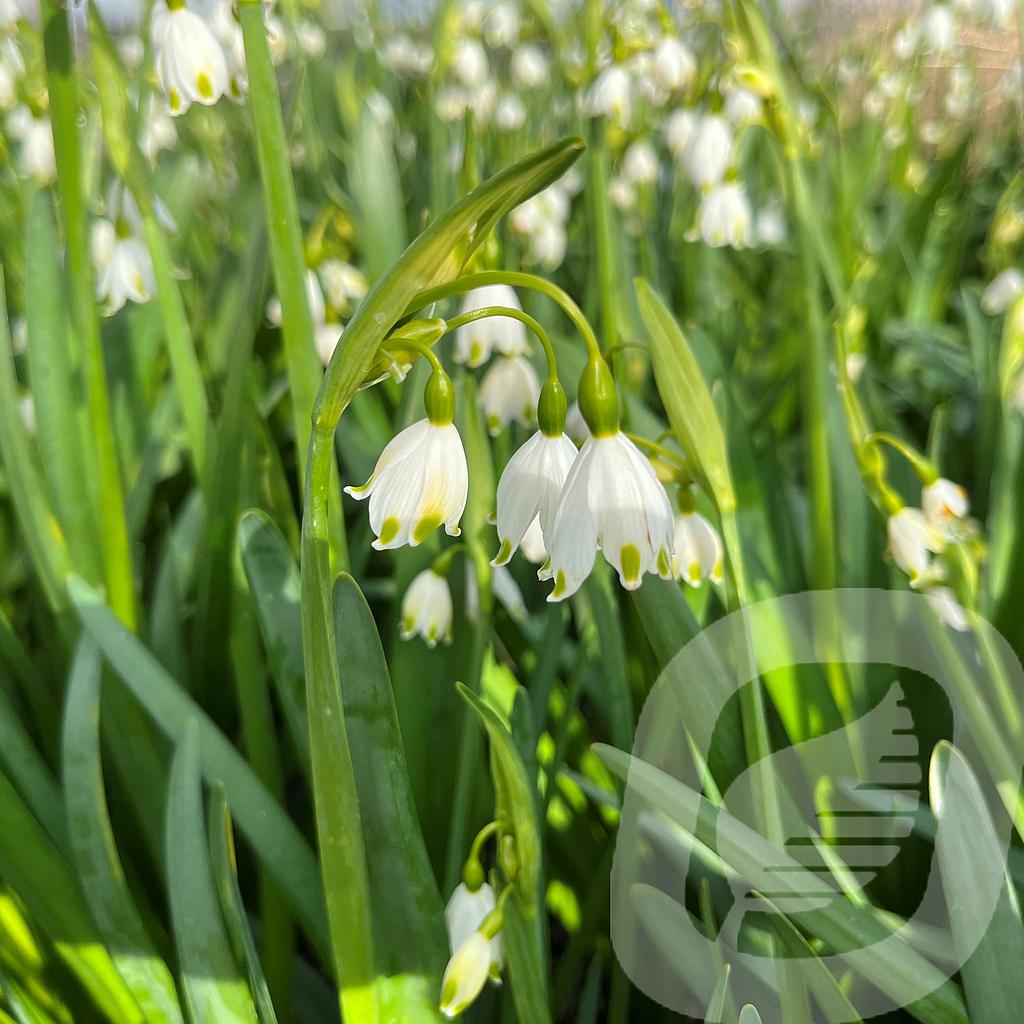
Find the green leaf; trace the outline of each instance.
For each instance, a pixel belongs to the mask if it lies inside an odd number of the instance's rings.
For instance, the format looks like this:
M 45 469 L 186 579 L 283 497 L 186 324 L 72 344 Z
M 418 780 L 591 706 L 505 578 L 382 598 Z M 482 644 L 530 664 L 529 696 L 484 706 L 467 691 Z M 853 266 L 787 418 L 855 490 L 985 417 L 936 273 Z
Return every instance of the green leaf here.
M 1019 1018 L 1024 1001 L 1024 976 L 1019 968 L 1024 961 L 1024 934 L 1017 895 L 1005 874 L 1005 846 L 1001 848 L 984 796 L 970 766 L 959 750 L 947 742 L 939 742 L 932 755 L 929 778 L 931 802 L 937 817 L 936 851 L 958 960 L 963 961 L 961 975 L 972 1024 L 998 1024 Z M 994 876 L 1001 881 L 994 913 L 992 906 Z
M 102 771 L 99 728 L 100 712 L 101 660 L 97 646 L 86 636 L 80 642 L 71 670 L 65 706 L 62 746 L 62 767 L 67 820 L 73 858 L 92 917 L 123 979 L 130 989 L 148 1021 L 174 1022 L 183 1021 L 172 975 L 157 954 L 143 924 L 126 881 L 109 818 Z
M 238 525 L 238 541 L 245 572 L 254 601 L 271 674 L 291 737 L 307 772 L 310 760 L 302 646 L 302 630 L 300 601 L 301 585 L 298 567 L 284 537 L 269 517 L 263 511 L 251 510 L 242 515 Z
M 859 961 L 867 979 L 926 1024 L 968 1024 L 962 995 L 956 984 L 907 944 L 895 938 L 890 930 L 870 912 L 851 903 L 829 898 L 822 909 L 801 913 L 801 925 L 834 948 L 857 950 L 864 954 Z M 600 744 L 595 750 L 612 771 L 628 782 L 633 794 L 671 817 L 687 832 L 684 822 L 694 822 L 706 812 L 717 841 L 714 853 L 728 868 L 755 885 L 770 871 L 774 890 L 803 896 L 819 892 L 832 897 L 836 892 L 817 875 L 804 868 L 769 841 L 721 809 L 715 808 L 690 788 L 655 767 L 625 753 Z M 908 998 L 928 988 L 929 993 L 908 1006 Z M 887 938 L 884 956 L 871 947 Z M 704 845 L 698 837 L 689 832 L 695 844 Z
M 458 691 L 478 717 L 486 732 L 491 744 L 491 771 L 495 787 L 495 819 L 507 823 L 514 840 L 519 870 L 514 882 L 518 893 L 507 902 L 503 930 L 512 992 L 519 1021 L 523 1024 L 550 1021 L 547 987 L 548 968 L 547 953 L 543 943 L 542 852 L 534 790 L 510 731 L 495 711 L 462 684 L 456 684 Z
M 248 921 L 237 876 L 233 829 L 227 798 L 223 785 L 216 783 L 212 790 L 208 816 L 211 869 L 234 956 L 237 963 L 244 963 L 260 1024 L 277 1024 L 277 1019 L 254 939 Z
M 212 875 L 204 826 L 202 783 L 200 772 L 200 726 L 196 720 L 187 723 L 172 763 L 169 782 L 166 821 L 166 859 L 169 899 L 175 941 L 181 970 L 184 998 L 192 1024 L 215 1024 L 241 1022 L 256 1024 L 257 1018 L 251 995 L 237 968 L 220 912 Z
M 367 847 L 374 852 L 368 862 L 373 911 L 375 960 L 381 983 L 381 1008 L 386 1019 L 436 1020 L 441 978 L 448 954 L 442 903 L 427 854 L 416 813 L 387 665 L 371 611 L 353 578 L 343 573 L 336 582 L 333 593 L 337 650 L 343 669 L 346 719 Z
M 728 516 L 735 508 L 735 497 L 724 434 L 716 413 L 710 392 L 686 337 L 663 300 L 643 279 L 636 279 L 636 291 L 640 312 L 648 332 L 655 381 L 672 428 L 687 458 L 688 465 L 713 494 L 720 513 Z
M 67 584 L 71 598 L 85 627 L 126 686 L 168 737 L 179 742 L 189 721 L 196 721 L 200 732 L 202 768 L 207 780 L 224 782 L 236 821 L 284 893 L 320 950 L 327 950 L 327 932 L 316 861 L 304 838 L 244 760 L 203 711 L 155 659 L 137 637 L 127 631 L 104 604 L 98 593 L 82 580 L 72 577 Z

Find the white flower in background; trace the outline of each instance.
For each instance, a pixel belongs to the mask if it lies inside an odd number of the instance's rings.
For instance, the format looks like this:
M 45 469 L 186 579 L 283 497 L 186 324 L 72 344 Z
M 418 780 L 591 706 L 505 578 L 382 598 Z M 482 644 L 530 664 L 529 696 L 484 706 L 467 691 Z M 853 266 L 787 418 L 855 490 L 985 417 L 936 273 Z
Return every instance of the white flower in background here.
M 758 245 L 766 247 L 774 247 L 780 244 L 785 240 L 787 229 L 784 210 L 781 203 L 777 201 L 773 201 L 764 206 L 756 215 L 754 225 L 754 236 Z
M 318 59 L 324 55 L 326 51 L 327 41 L 325 33 L 319 25 L 305 18 L 299 24 L 296 29 L 296 34 L 299 50 L 306 59 Z
M 1017 299 L 1024 291 L 1024 275 L 1017 268 L 1008 268 L 997 274 L 983 292 L 981 306 L 984 312 L 989 315 L 998 315 L 1004 313 Z
M 40 186 L 52 184 L 56 179 L 57 171 L 51 124 L 47 117 L 33 117 L 29 114 L 23 121 L 20 132 L 12 129 L 12 134 L 20 140 L 18 152 L 21 169 L 26 173 Z
M 681 159 L 685 150 L 687 143 L 697 123 L 697 116 L 692 109 L 683 108 L 675 111 L 666 120 L 663 131 L 667 148 L 677 160 Z
M 527 561 L 537 565 L 541 565 L 549 558 L 539 516 L 533 520 L 520 541 L 519 550 Z
M 540 392 L 540 384 L 535 370 L 531 363 L 521 356 L 502 357 L 492 362 L 482 380 L 477 397 L 491 435 L 495 436 L 514 421 L 525 427 L 533 425 Z
M 656 153 L 652 146 L 646 140 L 638 140 L 630 145 L 623 158 L 622 171 L 624 178 L 629 182 L 635 185 L 644 185 L 651 184 L 657 181 L 660 173 L 660 164 Z
M 158 6 L 153 13 L 153 30 L 156 74 L 161 89 L 167 100 L 169 112 L 175 116 L 184 113 L 193 102 L 211 106 L 227 92 L 230 84 L 224 49 L 211 28 L 202 17 L 183 6 L 169 7 Z
M 155 286 L 152 264 L 148 250 L 141 240 L 122 230 L 118 231 L 110 221 L 101 219 L 94 222 L 91 232 L 91 248 L 93 263 L 98 275 L 96 294 L 103 307 L 103 314 L 109 316 L 119 311 L 129 301 L 141 304 L 149 301 L 154 294 Z
M 21 12 L 18 5 L 15 0 L 0 0 L 0 32 L 13 35 L 17 29 L 18 23 L 21 18 Z
M 118 53 L 127 71 L 135 72 L 140 68 L 145 57 L 146 46 L 144 40 L 137 34 L 122 35 L 116 42 Z
M 463 90 L 453 86 L 446 86 L 438 90 L 435 100 L 435 112 L 441 121 L 451 124 L 461 119 L 467 108 L 467 99 Z
M 564 226 L 552 221 L 541 226 L 530 238 L 529 259 L 551 273 L 564 262 L 568 238 Z
M 548 436 L 539 430 L 510 457 L 499 479 L 496 498 L 499 550 L 492 564 L 506 565 L 535 523 L 540 531 L 540 543 L 543 548 L 553 535 L 555 514 L 566 479 L 577 456 L 576 447 L 566 435 Z
M 130 33 L 138 32 L 142 25 L 145 11 L 145 4 L 140 0 L 94 0 L 97 9 L 107 29 L 113 37 Z
M 904 507 L 890 517 L 887 524 L 888 540 L 888 551 L 896 564 L 909 578 L 911 586 L 916 588 L 933 581 L 938 577 L 932 565 L 932 555 L 941 552 L 946 544 L 942 534 L 929 520 L 922 510 L 909 507 Z
M 445 908 L 445 920 L 448 934 L 450 951 L 454 953 L 473 933 L 478 931 L 489 913 L 495 909 L 496 899 L 492 888 L 486 881 L 475 891 L 470 890 L 463 881 L 454 890 Z M 494 975 L 500 970 L 502 959 L 502 944 L 498 935 L 492 941 L 492 956 L 491 965 Z
M 862 351 L 855 351 L 848 354 L 845 361 L 846 374 L 854 385 L 858 383 L 867 365 L 867 354 Z
M 761 118 L 763 111 L 763 101 L 758 95 L 742 87 L 732 87 L 726 95 L 723 111 L 726 118 L 736 127 L 756 122 Z
M 948 3 L 936 2 L 922 15 L 919 26 L 919 36 L 923 50 L 939 56 L 948 56 L 952 51 L 956 42 L 956 27 L 952 10 Z
M 477 998 L 490 974 L 492 959 L 492 941 L 480 932 L 474 931 L 454 952 L 446 968 L 442 979 L 440 1009 L 445 1016 L 451 1018 L 458 1016 Z
M 483 35 L 488 46 L 494 49 L 512 46 L 518 41 L 520 29 L 520 21 L 518 12 L 514 6 L 506 3 L 497 3 L 486 15 L 483 22 Z
M 966 491 L 962 486 L 944 478 L 940 478 L 922 488 L 922 508 L 930 523 L 941 530 L 946 529 L 954 520 L 966 517 L 969 510 L 969 499 Z
M 424 75 L 429 71 L 433 63 L 433 51 L 429 45 L 416 42 L 407 35 L 399 34 L 389 38 L 384 42 L 381 54 L 384 64 L 399 74 Z
M 460 535 L 459 521 L 464 511 L 468 492 L 468 471 L 464 447 L 454 423 L 436 424 L 425 418 L 405 429 L 389 442 L 382 453 L 368 481 L 360 487 L 346 487 L 345 492 L 360 500 L 369 498 L 369 519 L 376 538 L 371 545 L 379 551 L 408 544 L 414 547 L 423 542 L 442 524 L 450 537 Z
M 690 133 L 681 157 L 682 169 L 693 185 L 699 188 L 707 188 L 719 183 L 723 178 L 731 163 L 733 142 L 733 132 L 727 121 L 719 114 L 705 114 L 700 117 Z
M 307 269 L 305 277 L 307 300 L 313 325 L 315 346 L 319 357 L 323 365 L 327 365 L 340 339 L 343 328 L 340 323 L 328 318 L 326 306 L 319 279 L 315 271 Z M 281 327 L 283 320 L 280 299 L 275 295 L 267 304 L 267 319 L 276 326 Z
M 526 110 L 520 98 L 513 94 L 506 94 L 500 98 L 495 109 L 494 120 L 495 126 L 501 131 L 507 132 L 516 130 L 522 127 L 526 120 Z
M 550 62 L 543 52 L 536 46 L 532 44 L 525 44 L 518 47 L 512 55 L 511 64 L 511 72 L 513 84 L 521 90 L 528 90 L 542 87 L 548 82 L 550 71 Z
M 178 138 L 173 119 L 155 97 L 150 96 L 140 120 L 141 130 L 139 140 L 140 149 L 150 164 L 154 165 L 160 152 L 173 149 L 177 143 Z
M 649 461 L 620 430 L 614 434 L 589 438 L 584 444 L 567 477 L 555 516 L 549 548 L 551 556 L 544 575 L 556 582 L 548 601 L 561 600 L 576 592 L 591 571 L 598 547 L 618 572 L 621 584 L 630 591 L 639 587 L 645 572 L 656 572 L 664 578 L 671 578 L 674 524 L 669 500 Z
M 734 248 L 744 248 L 750 244 L 752 233 L 752 214 L 744 188 L 739 182 L 726 182 L 713 187 L 703 196 L 697 212 L 696 234 L 707 244 L 713 247 L 730 246 Z
M 489 66 L 486 53 L 481 43 L 473 39 L 463 39 L 458 43 L 453 59 L 452 70 L 462 85 L 470 89 L 480 88 L 489 78 Z
M 454 359 L 471 367 L 483 365 L 495 350 L 506 356 L 523 355 L 527 351 L 526 328 L 520 321 L 507 316 L 495 316 L 481 319 L 457 328 L 456 333 Z M 521 309 L 516 293 L 509 285 L 495 284 L 475 289 L 467 293 L 460 308 L 461 314 L 492 306 Z
M 18 403 L 18 411 L 21 419 L 26 431 L 30 434 L 34 435 L 37 431 L 37 418 L 34 400 L 31 394 L 27 392 L 20 396 Z
M 614 205 L 621 210 L 626 211 L 631 210 L 636 204 L 636 189 L 631 182 L 620 176 L 612 179 L 608 186 L 608 195 Z
M 696 59 L 691 52 L 681 41 L 674 37 L 666 37 L 657 46 L 650 65 L 650 72 L 654 82 L 658 88 L 667 93 L 671 93 L 685 89 L 692 83 L 697 71 Z
M 323 291 L 323 295 L 329 305 L 340 314 L 346 314 L 365 294 L 368 288 L 368 284 L 364 274 L 354 266 L 337 258 L 329 258 L 318 265 L 317 272 Z
M 925 595 L 934 612 L 946 625 L 959 632 L 967 632 L 970 628 L 970 623 L 966 610 L 957 600 L 955 595 L 951 588 L 944 586 L 934 586 L 925 590 Z
M 691 587 L 697 587 L 707 578 L 718 584 L 722 582 L 723 549 L 719 534 L 712 524 L 699 512 L 682 512 L 675 518 L 674 535 L 673 575 L 678 579 L 684 579 Z
M 24 63 L 15 40 L 10 38 L 0 39 L 0 110 L 7 111 L 12 109 L 17 102 L 17 91 L 18 83 L 24 74 Z
M 592 84 L 585 100 L 583 111 L 587 116 L 594 117 L 605 116 L 623 128 L 628 125 L 632 115 L 632 81 L 627 71 L 619 65 L 612 65 L 602 71 Z
M 904 25 L 893 35 L 892 46 L 894 56 L 901 61 L 905 61 L 911 58 L 917 50 L 919 41 L 919 33 L 916 26 L 910 25 Z
M 434 648 L 439 641 L 450 644 L 452 632 L 453 609 L 450 589 L 446 578 L 429 567 L 417 575 L 410 584 L 403 598 L 401 612 L 401 638 L 406 641 L 419 634 L 429 648 Z

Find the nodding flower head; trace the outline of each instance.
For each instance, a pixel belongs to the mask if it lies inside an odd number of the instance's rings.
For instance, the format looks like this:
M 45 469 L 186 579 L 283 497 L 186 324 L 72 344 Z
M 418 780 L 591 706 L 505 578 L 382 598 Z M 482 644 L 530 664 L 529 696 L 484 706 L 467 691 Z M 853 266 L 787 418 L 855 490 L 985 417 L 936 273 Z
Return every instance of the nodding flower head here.
M 192 103 L 212 105 L 227 92 L 230 84 L 225 52 L 213 30 L 200 15 L 181 5 L 171 7 L 154 19 L 155 66 L 159 85 L 167 100 L 170 114 L 182 115 Z
M 896 565 L 908 576 L 911 586 L 917 588 L 934 581 L 941 576 L 932 562 L 932 556 L 942 551 L 946 545 L 942 534 L 930 521 L 922 510 L 909 507 L 904 507 L 889 517 L 887 526 L 888 538 L 888 551 Z
M 483 411 L 489 431 L 493 437 L 514 421 L 525 427 L 531 426 L 535 420 L 535 413 L 540 392 L 540 385 L 536 372 L 531 364 L 521 356 L 502 357 L 492 362 L 481 382 L 478 394 L 478 401 Z
M 472 367 L 480 366 L 487 362 L 494 350 L 508 356 L 519 356 L 527 351 L 526 328 L 520 321 L 506 316 L 493 316 L 470 322 L 456 329 L 455 356 L 456 361 Z M 494 284 L 471 290 L 466 294 L 460 310 L 462 314 L 493 306 L 522 309 L 516 294 L 510 286 L 502 284 Z
M 722 573 L 723 553 L 721 540 L 717 531 L 705 517 L 696 511 L 681 512 L 675 519 L 673 568 L 674 576 L 697 588 L 706 578 L 721 584 L 723 577 Z
M 401 621 L 401 638 L 407 640 L 418 634 L 431 649 L 440 641 L 451 643 L 453 613 L 452 598 L 447 579 L 431 567 L 419 573 L 411 582 L 403 598 Z

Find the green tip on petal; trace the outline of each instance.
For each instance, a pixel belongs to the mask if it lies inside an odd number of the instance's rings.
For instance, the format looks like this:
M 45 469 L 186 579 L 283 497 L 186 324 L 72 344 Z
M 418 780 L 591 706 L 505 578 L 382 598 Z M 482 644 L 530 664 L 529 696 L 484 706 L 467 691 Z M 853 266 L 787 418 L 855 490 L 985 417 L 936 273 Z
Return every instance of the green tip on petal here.
M 208 76 L 204 71 L 198 74 L 196 81 L 197 90 L 204 99 L 212 99 L 214 95 L 212 84 Z
M 498 552 L 492 560 L 491 565 L 495 567 L 501 566 L 507 564 L 511 559 L 513 552 L 513 548 L 509 540 L 506 539 L 501 541 L 500 547 Z
M 560 597 L 567 591 L 567 586 L 565 576 L 563 571 L 559 570 L 556 576 L 554 589 L 553 589 L 551 597 L 556 598 Z
M 397 536 L 400 526 L 399 520 L 395 517 L 389 517 L 384 522 L 379 537 L 380 544 L 388 544 Z
M 690 564 L 688 572 L 690 581 L 695 585 L 700 583 L 702 576 L 700 564 L 695 561 Z
M 657 564 L 658 573 L 663 578 L 671 578 L 672 574 L 671 557 L 667 549 L 663 547 L 658 553 Z
M 620 552 L 620 561 L 622 569 L 622 574 L 625 580 L 629 583 L 634 584 L 638 582 L 640 577 L 640 555 L 638 549 L 633 544 L 628 544 L 623 546 Z
M 420 544 L 430 536 L 441 524 L 441 518 L 435 515 L 424 517 L 415 525 L 412 536 L 414 546 Z

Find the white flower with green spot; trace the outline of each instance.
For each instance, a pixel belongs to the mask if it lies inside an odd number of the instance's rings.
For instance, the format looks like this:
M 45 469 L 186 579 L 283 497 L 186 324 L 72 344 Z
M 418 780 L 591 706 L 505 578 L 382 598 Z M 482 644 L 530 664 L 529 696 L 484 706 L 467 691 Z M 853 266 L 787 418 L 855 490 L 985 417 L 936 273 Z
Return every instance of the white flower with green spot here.
M 201 16 L 186 8 L 181 0 L 173 0 L 166 9 L 156 9 L 153 16 L 156 73 L 161 90 L 166 98 L 170 114 L 182 115 L 194 103 L 213 106 L 229 89 L 229 74 L 224 50 L 213 30 Z
M 721 540 L 716 529 L 704 516 L 695 511 L 680 513 L 675 519 L 673 569 L 675 577 L 683 580 L 692 587 L 698 587 L 706 578 L 719 585 L 723 581 L 723 552 Z
M 452 383 L 433 355 L 426 349 L 435 369 L 425 390 L 426 418 L 416 422 L 393 438 L 384 449 L 368 481 L 360 487 L 346 487 L 344 491 L 359 500 L 369 499 L 369 522 L 376 538 L 371 545 L 378 550 L 393 549 L 403 545 L 418 546 L 442 524 L 450 537 L 460 535 L 459 521 L 465 509 L 468 491 L 468 467 L 462 440 L 453 422 L 455 401 Z
M 500 974 L 503 958 L 503 949 L 500 934 L 501 916 L 492 886 L 484 882 L 473 890 L 463 882 L 456 887 L 446 906 L 445 917 L 452 955 L 443 975 L 440 1004 L 441 1013 L 450 1018 L 459 1015 L 476 999 L 488 979 L 500 984 Z
M 110 316 L 119 311 L 129 300 L 140 304 L 148 302 L 154 294 L 155 286 L 152 264 L 148 249 L 140 240 L 130 234 L 123 222 L 119 230 L 109 221 L 101 219 L 93 223 L 91 238 L 91 251 L 97 274 L 96 295 L 102 304 L 104 316 Z
M 536 371 L 529 361 L 520 356 L 498 358 L 492 362 L 482 380 L 477 397 L 491 435 L 495 436 L 514 421 L 525 427 L 531 426 L 535 421 L 535 412 L 540 391 L 540 384 Z
M 401 638 L 405 641 L 419 635 L 429 648 L 434 648 L 438 642 L 451 643 L 453 610 L 451 593 L 446 577 L 430 568 L 419 573 L 412 581 L 403 597 L 402 606 Z
M 911 587 L 916 588 L 935 582 L 941 575 L 932 562 L 932 556 L 942 551 L 946 545 L 943 535 L 930 521 L 922 510 L 904 506 L 889 517 L 887 525 L 888 541 L 888 553 L 899 568 L 908 576 Z
M 455 360 L 471 367 L 478 367 L 487 362 L 494 350 L 506 356 L 519 356 L 527 351 L 526 327 L 522 322 L 507 316 L 493 316 L 474 321 L 457 328 L 455 342 Z M 502 284 L 494 284 L 472 290 L 465 295 L 459 314 L 471 312 L 493 306 L 522 309 L 516 294 L 510 286 Z
M 459 1015 L 478 997 L 490 975 L 491 953 L 491 942 L 482 932 L 474 931 L 455 951 L 448 963 L 442 980 L 440 1004 L 440 1011 L 449 1019 Z
M 568 475 L 556 513 L 549 546 L 550 558 L 544 574 L 556 582 L 548 601 L 560 601 L 576 592 L 591 572 L 598 547 L 618 573 L 622 586 L 630 590 L 638 589 L 645 573 L 654 572 L 666 579 L 672 578 L 673 516 L 669 500 L 649 461 L 620 429 L 612 434 L 596 434 L 585 442 Z
M 554 517 L 566 479 L 577 456 L 577 448 L 565 434 L 549 436 L 539 429 L 510 459 L 500 477 L 497 490 L 497 528 L 499 550 L 492 564 L 498 566 L 507 564 L 535 522 L 539 525 L 542 539 L 546 546 L 553 534 Z
M 969 499 L 966 491 L 962 486 L 944 478 L 939 478 L 922 488 L 922 509 L 931 523 L 941 529 L 949 525 L 955 520 L 967 516 L 969 509 Z

